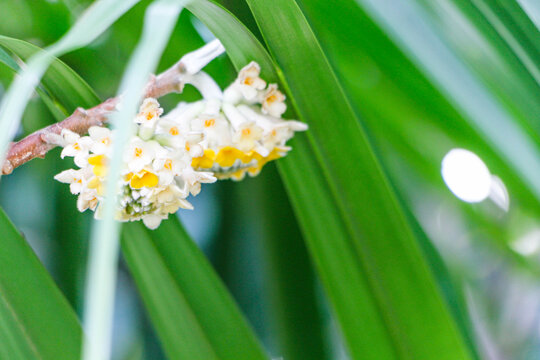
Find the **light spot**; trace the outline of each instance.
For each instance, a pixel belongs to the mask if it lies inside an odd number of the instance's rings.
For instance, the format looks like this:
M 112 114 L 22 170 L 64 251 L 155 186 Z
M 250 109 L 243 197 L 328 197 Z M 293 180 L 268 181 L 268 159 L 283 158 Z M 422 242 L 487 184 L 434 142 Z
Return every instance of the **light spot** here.
M 537 252 L 540 248 L 540 228 L 536 228 L 527 233 L 523 236 L 514 241 L 510 245 L 513 250 L 525 256 L 531 255 Z
M 486 165 L 477 155 L 470 151 L 463 149 L 453 149 L 446 154 L 442 161 L 442 176 L 446 184 L 453 194 L 460 199 L 466 202 L 474 203 L 484 201 L 490 194 L 492 179 L 491 175 Z

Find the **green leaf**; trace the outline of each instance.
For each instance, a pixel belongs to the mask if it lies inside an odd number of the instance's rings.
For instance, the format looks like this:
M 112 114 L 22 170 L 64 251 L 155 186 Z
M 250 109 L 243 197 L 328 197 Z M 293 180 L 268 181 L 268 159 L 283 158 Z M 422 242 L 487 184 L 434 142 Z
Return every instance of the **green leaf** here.
M 57 121 L 63 120 L 67 115 L 64 109 L 57 105 L 45 89 L 41 83 L 36 89 L 37 92 L 45 104 Z M 4 49 L 0 47 L 0 61 L 6 65 L 12 70 L 17 73 L 21 71 L 20 67 L 15 61 Z
M 271 303 L 270 325 L 275 324 L 274 332 L 279 341 L 280 353 L 284 359 L 329 359 L 329 339 L 326 320 L 322 317 L 314 270 L 303 238 L 276 168 L 272 163 L 265 168 L 265 174 L 249 184 L 238 184 L 242 199 L 240 211 L 247 208 L 250 214 L 244 221 L 260 224 L 261 228 L 265 265 L 267 295 Z
M 0 47 L 0 61 L 16 72 L 20 70 L 20 67 L 6 51 Z
M 53 360 L 64 359 L 68 360 L 77 359 L 80 354 L 82 331 L 75 314 L 29 246 L 4 213 L 0 208 L 0 236 L 2 240 L 2 246 L 0 252 L 0 340 L 0 357 L 4 359 L 48 359 Z
M 508 105 L 507 101 L 515 101 L 515 97 L 508 93 L 515 90 L 506 91 L 494 81 L 499 71 L 492 72 L 491 80 L 482 81 L 490 67 L 483 60 L 475 63 L 471 52 L 466 57 L 463 50 L 455 50 L 456 45 L 447 39 L 450 35 L 454 36 L 454 30 L 448 29 L 430 13 L 433 2 L 425 3 L 424 7 L 414 2 L 400 2 L 395 6 L 388 1 L 357 0 L 362 7 L 392 39 L 433 84 L 446 97 L 493 150 L 509 165 L 516 176 L 521 178 L 536 199 L 540 199 L 540 186 L 536 180 L 540 175 L 540 146 L 537 133 L 529 130 L 523 115 L 532 119 L 530 112 L 524 113 L 519 109 L 524 106 L 517 103 Z M 476 38 L 461 34 L 462 46 L 469 49 L 489 45 L 482 41 L 478 43 Z M 492 54 L 483 58 L 489 64 L 498 57 Z M 512 79 L 513 84 L 520 84 L 516 79 Z
M 103 200 L 102 221 L 92 223 L 84 310 L 85 328 L 88 339 L 83 346 L 83 356 L 84 360 L 105 359 L 110 357 L 110 341 L 113 332 L 112 321 L 120 242 L 120 234 L 121 222 L 117 221 L 117 200 L 119 195 L 115 185 L 106 188 Z M 117 95 L 122 97 L 122 107 L 112 114 L 109 122 L 116 133 L 105 182 L 109 184 L 117 184 L 121 177 L 123 163 L 122 156 L 133 133 L 133 120 L 137 113 L 149 75 L 156 70 L 159 60 L 166 46 L 186 0 L 156 0 L 146 8 L 142 34 L 123 74 Z M 83 16 L 80 21 L 80 26 L 72 28 L 73 34 L 78 34 L 81 38 L 70 38 L 69 33 L 59 43 L 60 48 L 83 40 L 87 35 L 80 30 L 93 25 Z M 94 16 L 107 11 L 107 6 L 119 10 L 132 0 L 116 3 L 106 0 L 92 6 Z M 109 26 L 97 17 L 95 26 L 105 29 Z M 116 19 L 106 12 L 104 16 L 112 22 Z M 99 4 L 104 5 L 100 9 Z
M 279 1 L 271 3 L 248 1 L 271 50 L 282 70 L 292 103 L 296 105 L 300 118 L 309 123 L 309 146 L 302 144 L 303 137 L 299 136 L 292 143 L 294 150 L 280 165 L 291 197 L 308 239 L 308 244 L 337 313 L 351 353 L 356 358 L 367 357 L 391 358 L 398 354 L 423 358 L 445 355 L 449 358 L 469 358 L 469 352 L 447 309 L 415 238 L 368 142 L 358 119 L 351 109 L 318 43 L 301 12 L 294 2 Z M 249 58 L 261 61 L 262 47 L 253 44 L 256 40 L 239 35 L 244 31 L 222 12 L 219 26 L 202 17 L 210 10 L 198 11 L 204 4 L 200 1 L 189 8 L 222 40 L 236 66 L 244 66 L 243 55 L 238 62 L 231 43 L 242 44 L 242 52 L 250 54 Z M 332 282 L 358 285 L 357 293 L 349 291 L 339 300 L 339 289 Z M 359 309 L 346 308 L 342 305 L 356 296 L 369 305 Z M 346 282 L 343 275 L 354 273 L 359 277 Z M 346 270 L 343 265 L 346 254 L 352 256 Z M 353 318 L 369 319 L 361 324 L 354 324 Z M 204 6 L 216 11 L 217 7 L 205 2 Z M 365 331 L 370 331 L 370 338 L 360 335 Z M 431 341 L 427 345 L 424 340 L 428 333 Z
M 491 171 L 503 180 L 512 198 L 512 203 L 538 212 L 539 204 L 522 179 L 516 175 L 482 138 L 422 74 L 399 50 L 354 0 L 344 0 L 337 3 L 329 3 L 322 1 L 300 2 L 308 18 L 357 111 L 361 112 L 386 167 L 390 171 L 392 183 L 404 193 L 416 192 L 411 186 L 411 178 L 417 179 L 413 187 L 418 188 L 432 187 L 443 197 L 466 213 L 464 217 L 471 227 L 490 227 L 490 247 L 515 264 L 536 274 L 536 266 L 519 255 L 508 246 L 506 223 L 455 199 L 442 182 L 440 170 L 442 157 L 452 148 L 461 147 L 472 150 L 485 160 Z M 411 198 L 408 205 L 415 208 L 417 201 Z M 506 83 L 498 89 L 509 89 Z M 479 69 L 484 59 L 478 59 Z M 515 78 L 510 83 L 520 84 Z M 474 20 L 482 16 L 475 13 Z M 348 31 L 353 27 L 358 30 L 353 32 Z M 495 72 L 494 77 L 500 78 L 499 73 Z M 529 118 L 534 121 L 533 112 Z M 421 182 L 421 178 L 430 183 Z
M 90 108 L 102 102 L 92 89 L 76 72 L 59 59 L 55 59 L 41 81 L 44 87 L 57 103 L 61 104 L 64 110 L 67 115 L 71 114 L 77 107 Z M 0 36 L 0 45 L 4 47 L 25 61 L 37 52 L 43 50 L 38 47 L 22 40 L 12 38 L 4 36 Z
M 229 294 L 202 253 L 189 237 L 176 218 L 173 217 L 161 224 L 158 230 L 150 232 L 140 223 L 132 223 L 125 226 L 122 241 L 122 248 L 129 267 L 135 279 L 141 295 L 166 352 L 171 359 L 185 358 L 246 360 L 267 359 L 266 355 Z
M 332 304 L 348 343 L 351 354 L 371 358 L 393 358 L 393 345 L 387 335 L 385 325 L 372 298 L 362 271 L 358 266 L 358 260 L 348 239 L 350 235 L 328 190 L 327 180 L 322 176 L 322 170 L 312 155 L 311 147 L 306 138 L 302 136 L 298 136 L 290 142 L 294 149 L 292 153 L 278 162 L 281 173 L 307 241 L 308 249 Z M 208 1 L 197 1 L 186 7 L 192 12 L 221 40 L 237 70 L 253 59 L 260 64 L 266 80 L 277 82 L 277 74 L 272 61 L 262 46 L 248 30 L 224 9 Z M 306 187 L 303 179 L 310 179 L 310 185 Z

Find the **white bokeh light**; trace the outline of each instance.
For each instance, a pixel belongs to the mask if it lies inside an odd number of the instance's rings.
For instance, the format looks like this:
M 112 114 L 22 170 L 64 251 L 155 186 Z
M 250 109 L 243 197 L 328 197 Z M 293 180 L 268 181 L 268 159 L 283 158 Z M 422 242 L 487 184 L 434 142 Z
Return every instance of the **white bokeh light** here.
M 492 182 L 492 177 L 486 165 L 477 155 L 470 151 L 463 149 L 453 149 L 445 155 L 442 161 L 442 176 L 447 186 L 455 196 L 464 201 L 472 203 L 480 202 L 486 199 L 490 194 Z

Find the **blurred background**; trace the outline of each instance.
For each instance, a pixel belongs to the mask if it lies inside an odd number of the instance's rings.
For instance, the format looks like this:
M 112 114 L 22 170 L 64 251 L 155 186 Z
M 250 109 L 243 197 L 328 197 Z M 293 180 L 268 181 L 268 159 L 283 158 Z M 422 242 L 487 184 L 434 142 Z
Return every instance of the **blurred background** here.
M 476 6 L 474 1 L 427 0 L 389 1 L 298 1 L 320 40 L 328 46 L 328 58 L 349 94 L 399 197 L 426 237 L 423 246 L 444 259 L 453 287 L 462 294 L 463 303 L 454 304 L 469 316 L 479 354 L 486 359 L 539 359 L 540 349 L 540 207 L 532 185 L 501 156 L 499 145 L 483 135 L 493 127 L 506 126 L 505 119 L 519 125 L 537 144 L 540 140 L 540 88 L 534 78 L 538 65 L 532 56 L 526 63 L 523 54 L 540 55 L 540 39 L 533 23 L 540 20 L 534 0 L 492 1 L 493 7 Z M 310 347 L 295 350 L 307 359 L 343 359 L 347 358 L 286 194 L 274 164 L 267 165 L 259 176 L 239 183 L 224 181 L 207 187 L 192 201 L 196 210 L 177 213 L 192 237 L 207 255 L 269 351 L 276 358 L 295 351 L 283 322 L 292 318 L 298 333 Z M 70 159 L 61 160 L 57 148 L 43 160 L 32 161 L 1 180 L 0 204 L 23 233 L 79 315 L 81 310 L 91 213 L 78 213 L 68 187 L 53 180 L 53 175 L 71 166 Z M 115 94 L 125 66 L 140 34 L 146 0 L 134 7 L 92 45 L 61 58 L 105 99 Z M 91 1 L 1 0 L 0 34 L 22 39 L 43 47 L 57 40 Z M 121 262 L 115 320 L 114 359 L 164 359 L 125 264 Z M 183 55 L 214 37 L 190 12 L 183 12 L 158 69 L 167 69 Z M 45 106 L 36 95 L 25 112 L 20 137 L 55 121 Z M 206 69 L 223 87 L 235 78 L 233 67 L 224 55 L 209 65 Z M 248 7 L 242 0 L 222 0 L 223 4 L 260 37 Z M 171 109 L 180 99 L 195 100 L 199 95 L 191 88 L 181 95 L 169 95 L 161 100 L 164 109 Z M 0 63 L 0 97 L 15 74 Z M 508 137 L 506 145 L 512 148 L 514 139 Z M 439 49 L 436 56 L 425 49 Z M 511 24 L 516 32 L 505 31 Z

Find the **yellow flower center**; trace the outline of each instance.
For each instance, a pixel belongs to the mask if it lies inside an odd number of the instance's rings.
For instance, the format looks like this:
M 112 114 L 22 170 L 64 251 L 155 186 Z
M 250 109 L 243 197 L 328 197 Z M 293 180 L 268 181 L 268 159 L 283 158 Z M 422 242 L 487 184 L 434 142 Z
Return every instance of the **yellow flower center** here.
M 172 161 L 171 159 L 167 159 L 165 162 L 164 167 L 166 169 L 172 171 Z
M 179 133 L 179 131 L 177 127 L 176 126 L 172 126 L 174 127 L 171 127 L 169 131 L 170 135 L 175 136 L 177 136 Z
M 105 176 L 107 172 L 107 160 L 104 155 L 96 155 L 88 158 L 89 165 L 93 165 L 93 169 L 92 170 L 95 175 L 101 177 Z
M 266 101 L 269 103 L 272 103 L 276 101 L 277 100 L 277 96 L 275 95 L 269 95 L 271 96 L 267 97 Z
M 244 81 L 244 84 L 250 86 L 254 83 L 254 82 L 253 78 L 249 77 L 246 77 Z
M 213 119 L 209 119 L 205 120 L 204 125 L 206 127 L 213 127 L 215 124 L 215 119 L 211 118 Z
M 220 166 L 225 167 L 230 167 L 235 163 L 237 159 L 244 160 L 245 156 L 244 152 L 233 147 L 228 146 L 222 148 L 219 152 L 215 160 Z
M 146 115 L 146 120 L 150 121 L 151 120 L 152 120 L 154 116 L 153 112 L 148 112 Z
M 77 142 L 73 144 L 73 148 L 76 150 L 81 150 L 81 148 Z
M 246 128 L 244 129 L 243 129 L 241 133 L 242 133 L 242 136 L 247 137 L 251 134 L 251 130 L 250 128 Z
M 196 168 L 201 168 L 208 169 L 212 167 L 216 156 L 215 152 L 211 149 L 206 149 L 201 157 L 195 158 L 192 159 L 192 167 L 198 169 Z
M 104 194 L 104 188 L 103 184 L 99 179 L 98 177 L 93 177 L 88 183 L 88 188 L 92 189 L 96 189 L 97 192 L 100 196 Z
M 110 143 L 110 138 L 108 137 L 106 137 L 102 139 L 101 142 L 105 145 L 109 145 Z
M 143 187 L 150 187 L 148 188 L 154 187 L 158 184 L 159 180 L 158 176 L 153 173 L 146 170 L 143 170 L 138 173 L 133 175 L 130 182 L 131 187 L 135 189 L 139 189 Z
M 134 156 L 137 157 L 141 157 L 142 155 L 143 150 L 141 148 L 137 147 L 134 150 Z

